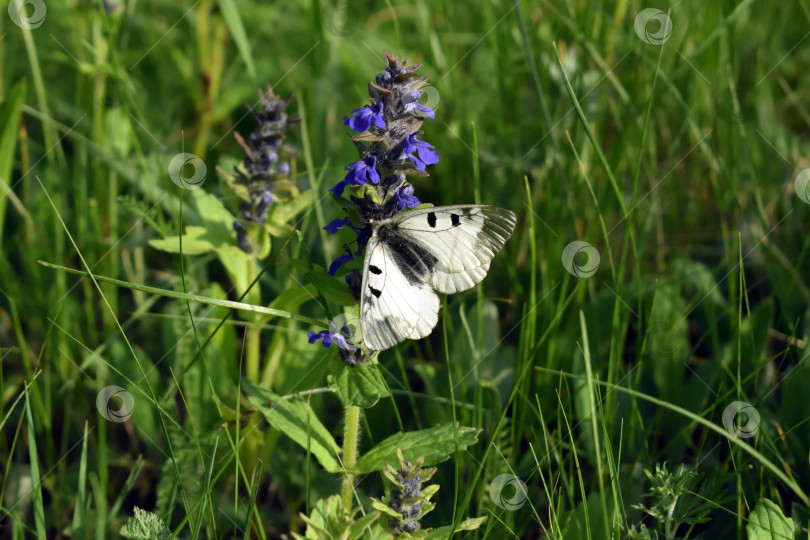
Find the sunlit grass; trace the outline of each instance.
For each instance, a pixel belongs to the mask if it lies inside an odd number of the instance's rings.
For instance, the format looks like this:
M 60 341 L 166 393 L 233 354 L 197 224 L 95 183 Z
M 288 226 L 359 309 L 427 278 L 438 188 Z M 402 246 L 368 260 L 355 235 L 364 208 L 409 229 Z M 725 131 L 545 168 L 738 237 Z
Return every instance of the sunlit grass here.
M 299 531 L 318 500 L 340 492 L 343 473 L 327 474 L 318 459 L 268 422 L 245 397 L 242 377 L 281 396 L 299 396 L 338 442 L 342 442 L 344 409 L 326 379 L 343 368 L 338 355 L 306 340 L 342 309 L 317 281 L 348 237 L 328 235 L 321 227 L 343 211 L 327 192 L 357 157 L 341 119 L 367 100 L 367 84 L 383 67 L 384 49 L 424 66 L 437 116 L 421 127 L 441 156 L 428 177 L 413 182 L 420 200 L 440 205 L 478 202 L 512 208 L 519 225 L 478 289 L 448 297 L 431 338 L 380 353 L 380 371 L 390 394 L 360 414 L 360 454 L 392 435 L 452 423 L 481 430 L 475 444 L 451 453 L 431 481 L 441 486 L 423 527 L 459 526 L 467 517 L 489 517 L 472 537 L 617 538 L 643 526 L 666 538 L 743 538 L 768 498 L 806 534 L 810 512 L 810 410 L 807 406 L 808 271 L 807 193 L 795 193 L 794 180 L 808 165 L 808 2 L 682 2 L 671 6 L 672 33 L 662 44 L 644 43 L 633 21 L 646 4 L 562 1 L 445 3 L 387 1 L 326 6 L 319 2 L 264 3 L 203 0 L 181 5 L 160 0 L 104 6 L 49 2 L 42 26 L 25 29 L 2 14 L 0 74 L 0 352 L 0 528 L 6 537 L 114 538 L 137 507 L 156 512 L 177 537 L 273 538 Z M 229 171 L 242 156 L 232 134 L 255 127 L 243 104 L 256 104 L 256 89 L 270 83 L 281 96 L 295 92 L 289 111 L 304 120 L 287 138 L 300 152 L 289 173 L 299 191 L 313 198 L 272 237 L 269 257 L 251 266 L 217 252 L 178 254 L 149 244 L 196 226 L 205 228 L 209 242 L 232 234 L 227 218 L 238 204 L 216 167 Z M 207 174 L 201 190 L 183 191 L 168 178 L 167 165 L 181 151 L 204 158 Z M 100 391 L 114 384 L 133 394 L 133 414 L 126 422 L 107 421 L 95 404 Z M 760 416 L 755 435 L 735 437 L 722 414 L 736 401 L 750 403 Z M 511 510 L 490 495 L 491 482 L 503 473 L 525 482 L 527 499 Z M 361 476 L 353 494 L 367 512 L 384 491 L 381 474 Z M 585 253 L 565 262 L 563 252 L 573 240 L 591 244 L 601 260 L 591 276 Z

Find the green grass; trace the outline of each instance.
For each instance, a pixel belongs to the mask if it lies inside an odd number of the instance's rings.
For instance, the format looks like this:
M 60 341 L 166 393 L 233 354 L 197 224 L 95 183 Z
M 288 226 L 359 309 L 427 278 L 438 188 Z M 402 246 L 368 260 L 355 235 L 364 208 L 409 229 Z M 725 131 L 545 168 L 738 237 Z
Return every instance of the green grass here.
M 114 538 L 137 507 L 156 513 L 179 538 L 274 538 L 304 531 L 304 519 L 336 493 L 360 515 L 373 513 L 370 497 L 385 498 L 382 474 L 353 474 L 350 455 L 329 473 L 321 460 L 336 460 L 321 428 L 345 451 L 357 436 L 357 461 L 389 436 L 459 422 L 432 483 L 441 485 L 422 527 L 459 529 L 469 517 L 488 517 L 478 531 L 457 531 L 456 538 L 742 538 L 766 519 L 773 525 L 788 516 L 802 538 L 810 524 L 810 408 L 807 404 L 810 310 L 808 206 L 794 191 L 794 179 L 810 165 L 809 2 L 587 2 L 583 1 L 355 2 L 335 15 L 323 2 L 200 1 L 183 3 L 122 1 L 113 12 L 81 2 L 49 2 L 42 26 L 24 30 L 0 12 L 0 538 Z M 519 224 L 479 288 L 444 298 L 439 326 L 429 338 L 382 352 L 366 383 L 385 397 L 350 414 L 327 382 L 345 369 L 336 352 L 307 343 L 306 332 L 320 329 L 344 309 L 316 267 L 327 267 L 349 237 L 328 235 L 320 228 L 343 211 L 327 192 L 357 155 L 341 118 L 367 103 L 367 82 L 383 69 L 384 49 L 419 64 L 439 98 L 435 117 L 421 127 L 441 156 L 428 177 L 413 180 L 419 200 L 439 205 L 479 202 L 510 207 Z M 252 263 L 223 251 L 194 254 L 195 242 L 235 241 L 225 209 L 236 215 L 238 200 L 216 168 L 230 169 L 243 156 L 232 132 L 247 135 L 255 126 L 244 108 L 268 82 L 278 94 L 295 93 L 289 110 L 303 120 L 286 139 L 299 150 L 290 173 L 305 202 L 299 212 L 279 221 L 268 257 Z M 182 151 L 203 157 L 208 171 L 202 189 L 182 191 L 167 176 L 168 161 Z M 637 13 L 649 7 L 671 10 L 672 34 L 661 46 L 643 42 L 633 28 Z M 303 444 L 258 405 L 253 383 L 294 404 Z M 113 384 L 133 394 L 132 416 L 124 422 L 108 421 L 96 407 L 96 396 Z M 738 439 L 724 427 L 723 412 L 735 401 L 750 403 L 760 416 L 755 436 Z M 601 262 L 591 277 L 574 276 L 562 261 L 565 247 L 577 239 L 595 247 Z M 527 498 L 511 510 L 495 503 L 489 488 L 501 473 L 523 480 Z M 202 238 L 183 237 L 182 256 L 150 245 L 189 227 L 202 227 Z M 466 446 L 468 427 L 479 429 L 476 443 Z M 512 482 L 501 497 L 518 495 Z M 592 263 L 581 253 L 572 264 Z

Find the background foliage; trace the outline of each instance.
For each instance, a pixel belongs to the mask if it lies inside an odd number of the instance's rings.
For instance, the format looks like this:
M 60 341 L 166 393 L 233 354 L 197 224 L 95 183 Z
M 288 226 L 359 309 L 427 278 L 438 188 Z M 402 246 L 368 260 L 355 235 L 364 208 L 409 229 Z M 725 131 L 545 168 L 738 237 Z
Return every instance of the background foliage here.
M 423 527 L 441 527 L 475 515 L 489 518 L 473 536 L 582 538 L 635 537 L 739 538 L 772 533 L 763 523 L 807 534 L 810 436 L 806 342 L 810 338 L 806 185 L 794 181 L 808 165 L 808 2 L 684 1 L 671 5 L 672 34 L 660 46 L 643 41 L 633 24 L 642 8 L 671 9 L 663 3 L 568 0 L 439 2 L 389 0 L 330 4 L 314 1 L 49 2 L 41 27 L 23 28 L 0 16 L 0 186 L 0 353 L 2 373 L 0 424 L 0 538 L 113 537 L 137 507 L 157 512 L 174 533 L 187 537 L 272 537 L 303 531 L 303 520 L 318 500 L 340 491 L 340 479 L 256 411 L 240 389 L 241 375 L 282 397 L 299 393 L 329 432 L 340 441 L 344 408 L 326 380 L 345 369 L 335 353 L 307 343 L 306 334 L 340 303 L 322 272 L 342 247 L 321 229 L 339 209 L 326 191 L 357 158 L 341 118 L 367 102 L 367 82 L 383 68 L 384 48 L 423 65 L 437 117 L 422 126 L 441 156 L 430 177 L 414 182 L 419 199 L 436 204 L 479 202 L 508 206 L 519 215 L 518 228 L 479 289 L 447 298 L 440 325 L 430 338 L 381 353 L 380 369 L 391 394 L 363 411 L 360 453 L 392 434 L 450 424 L 479 429 L 477 440 L 440 465 L 432 481 L 441 487 Z M 90 280 L 39 263 L 45 261 L 156 288 L 238 301 L 264 267 L 228 249 L 236 242 L 227 211 L 235 214 L 237 199 L 215 167 L 230 169 L 242 156 L 232 131 L 247 133 L 255 126 L 244 108 L 268 82 L 280 95 L 295 92 L 289 111 L 304 120 L 286 139 L 301 151 L 290 173 L 307 204 L 271 218 L 270 262 L 242 301 L 295 314 L 298 319 L 237 311 L 214 333 L 230 309 Z M 209 171 L 200 190 L 181 190 L 167 176 L 168 163 L 180 151 L 201 156 Z M 127 389 L 135 401 L 127 422 L 107 422 L 96 405 L 97 394 L 112 384 Z M 750 403 L 760 416 L 754 437 L 738 438 L 724 428 L 723 411 L 735 401 Z M 568 270 L 594 263 L 583 254 L 564 262 L 563 249 L 577 239 L 595 247 L 601 262 L 590 278 Z M 517 492 L 491 493 L 492 481 L 505 473 L 526 483 L 528 498 L 515 510 L 504 508 Z M 198 226 L 204 248 L 180 257 L 167 239 Z M 383 493 L 382 475 L 373 472 L 357 484 L 366 508 Z

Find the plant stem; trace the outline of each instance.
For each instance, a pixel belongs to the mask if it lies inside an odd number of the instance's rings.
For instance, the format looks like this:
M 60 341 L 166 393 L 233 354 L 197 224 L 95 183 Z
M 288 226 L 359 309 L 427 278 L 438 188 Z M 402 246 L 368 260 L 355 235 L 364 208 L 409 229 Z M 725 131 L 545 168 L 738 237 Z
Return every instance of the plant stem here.
M 360 407 L 356 406 L 349 406 L 346 410 L 343 443 L 343 464 L 346 470 L 350 471 L 355 468 L 357 460 L 359 432 L 360 412 Z M 353 500 L 353 486 L 355 475 L 348 472 L 343 481 L 341 495 L 345 508 L 350 512 Z
M 260 358 L 260 339 L 261 327 L 257 325 L 251 325 L 246 327 L 247 336 L 246 351 L 246 377 L 253 382 L 259 382 Z M 253 316 L 253 322 L 257 322 L 258 317 Z
M 246 326 L 245 374 L 248 379 L 254 382 L 259 382 L 260 360 L 260 345 L 261 327 L 259 323 L 261 316 L 257 314 L 251 314 L 254 316 L 249 318 L 253 324 Z M 248 298 L 253 302 L 260 305 L 260 296 L 258 286 L 248 292 Z M 256 275 L 256 269 L 255 265 L 249 265 L 249 271 L 248 282 L 252 282 Z

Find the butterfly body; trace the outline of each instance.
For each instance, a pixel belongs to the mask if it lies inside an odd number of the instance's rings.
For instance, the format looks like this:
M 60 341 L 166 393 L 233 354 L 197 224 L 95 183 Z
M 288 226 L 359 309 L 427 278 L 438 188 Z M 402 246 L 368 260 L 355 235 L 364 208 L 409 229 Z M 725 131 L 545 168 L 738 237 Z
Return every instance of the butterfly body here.
M 439 301 L 436 291 L 449 294 L 463 291 L 473 287 L 485 277 L 492 259 L 501 249 L 513 230 L 516 222 L 515 214 L 508 209 L 485 205 L 459 205 L 421 209 L 397 214 L 391 218 L 371 222 L 372 234 L 367 246 L 362 278 L 360 319 L 363 339 L 370 350 L 385 350 L 406 339 L 420 339 L 430 334 L 438 321 Z

